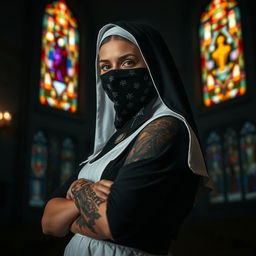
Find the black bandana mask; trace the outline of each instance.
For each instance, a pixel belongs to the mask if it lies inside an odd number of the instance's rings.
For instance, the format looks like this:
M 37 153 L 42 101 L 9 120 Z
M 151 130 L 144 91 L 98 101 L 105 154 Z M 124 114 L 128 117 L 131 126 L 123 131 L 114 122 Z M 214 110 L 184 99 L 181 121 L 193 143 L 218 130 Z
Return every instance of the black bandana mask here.
M 110 100 L 114 102 L 114 106 L 116 114 L 114 124 L 117 129 L 121 128 L 126 122 L 139 112 L 142 107 L 157 95 L 157 94 L 148 70 L 147 68 L 136 68 L 132 69 L 120 69 L 112 70 L 102 75 L 101 76 L 102 85 Z

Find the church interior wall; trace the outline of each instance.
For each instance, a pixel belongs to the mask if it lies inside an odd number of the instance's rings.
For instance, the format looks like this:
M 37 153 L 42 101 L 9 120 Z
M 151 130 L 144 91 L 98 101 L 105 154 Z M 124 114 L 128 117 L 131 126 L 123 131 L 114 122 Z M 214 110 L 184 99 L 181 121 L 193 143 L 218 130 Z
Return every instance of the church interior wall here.
M 12 115 L 12 121 L 9 127 L 0 128 L 0 184 L 1 200 L 0 223 L 4 231 L 0 238 L 14 256 L 21 252 L 26 253 L 36 251 L 38 255 L 60 255 L 69 237 L 59 239 L 41 235 L 40 218 L 42 214 L 42 208 L 32 208 L 28 204 L 31 147 L 33 134 L 40 129 L 50 136 L 64 137 L 69 136 L 74 140 L 76 147 L 76 164 L 84 160 L 93 149 L 92 138 L 94 134 L 95 94 L 94 88 L 95 78 L 94 70 L 95 46 L 97 32 L 104 24 L 117 20 L 123 19 L 143 21 L 155 26 L 164 37 L 176 63 L 189 98 L 198 125 L 202 143 L 205 149 L 207 136 L 211 130 L 222 132 L 231 127 L 238 131 L 247 120 L 255 124 L 256 94 L 255 80 L 256 76 L 256 51 L 254 46 L 256 41 L 256 22 L 253 18 L 254 13 L 249 0 L 238 1 L 241 6 L 241 14 L 244 44 L 245 69 L 247 77 L 248 93 L 243 96 L 206 109 L 202 104 L 201 94 L 200 61 L 198 31 L 200 13 L 209 1 L 201 0 L 158 1 L 151 4 L 147 0 L 137 1 L 132 0 L 124 3 L 116 0 L 106 1 L 98 1 L 67 0 L 67 4 L 78 19 L 80 38 L 80 72 L 79 81 L 80 85 L 79 112 L 74 116 L 41 106 L 38 100 L 38 86 L 40 73 L 41 22 L 45 4 L 52 1 L 41 0 L 30 2 L 26 0 L 1 1 L 2 11 L 0 18 L 1 29 L 0 40 L 0 110 L 8 110 Z M 202 198 L 202 202 L 186 220 L 180 232 L 179 239 L 172 245 L 174 256 L 192 255 L 245 256 L 255 255 L 256 249 L 255 233 L 256 225 L 255 215 L 256 211 L 255 201 L 228 202 L 221 204 L 210 205 L 206 198 Z M 14 233 L 18 242 L 12 243 Z

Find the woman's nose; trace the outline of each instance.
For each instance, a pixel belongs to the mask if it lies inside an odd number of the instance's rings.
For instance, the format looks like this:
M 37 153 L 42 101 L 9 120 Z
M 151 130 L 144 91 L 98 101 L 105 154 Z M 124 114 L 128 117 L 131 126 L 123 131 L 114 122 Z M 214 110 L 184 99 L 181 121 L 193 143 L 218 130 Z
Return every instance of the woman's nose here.
M 112 69 L 115 70 L 116 69 L 120 69 L 121 68 L 119 64 L 117 63 L 116 63 L 112 65 Z

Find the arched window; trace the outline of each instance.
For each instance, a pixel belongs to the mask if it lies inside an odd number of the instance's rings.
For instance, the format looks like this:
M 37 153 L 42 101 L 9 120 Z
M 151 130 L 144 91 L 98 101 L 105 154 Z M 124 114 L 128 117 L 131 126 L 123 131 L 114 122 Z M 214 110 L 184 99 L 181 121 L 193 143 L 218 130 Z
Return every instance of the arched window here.
M 212 0 L 201 16 L 199 33 L 200 39 L 201 64 L 203 91 L 203 101 L 206 107 L 237 97 L 246 93 L 246 82 L 245 78 L 243 54 L 241 25 L 240 16 L 240 11 L 236 0 Z
M 227 199 L 230 201 L 237 201 L 242 199 L 241 180 L 240 164 L 239 157 L 239 153 L 238 140 L 236 131 L 230 128 L 228 129 L 227 129 L 224 135 L 224 156 L 225 170 L 227 177 Z
M 48 154 L 47 147 L 47 142 L 44 134 L 41 130 L 34 134 L 32 147 L 31 158 L 31 167 L 30 184 L 30 188 L 29 205 L 35 207 L 39 207 L 43 206 L 46 194 L 46 180 L 47 158 Z
M 75 171 L 75 158 L 74 145 L 71 139 L 70 138 L 66 138 L 63 140 L 61 154 L 60 156 L 61 160 L 60 180 L 60 182 L 61 184 L 65 182 Z
M 256 130 L 255 125 L 249 122 L 246 122 L 243 126 L 241 130 L 240 137 L 241 135 L 240 140 L 241 156 L 243 172 L 243 184 L 245 192 L 245 198 L 248 199 L 256 198 Z
M 215 189 L 211 194 L 210 202 L 215 203 L 219 202 L 223 202 L 225 199 L 225 191 L 223 163 L 222 150 L 221 140 L 219 135 L 215 132 L 211 132 L 208 137 L 207 140 L 206 152 L 207 166 L 210 176 L 211 176 L 214 183 Z
M 67 6 L 64 0 L 59 0 L 47 5 L 43 19 L 42 47 L 41 58 L 41 73 L 39 97 L 41 103 L 46 105 L 74 113 L 77 109 L 77 102 L 78 94 L 77 96 L 78 78 L 78 40 L 79 40 L 76 20 L 72 15 Z

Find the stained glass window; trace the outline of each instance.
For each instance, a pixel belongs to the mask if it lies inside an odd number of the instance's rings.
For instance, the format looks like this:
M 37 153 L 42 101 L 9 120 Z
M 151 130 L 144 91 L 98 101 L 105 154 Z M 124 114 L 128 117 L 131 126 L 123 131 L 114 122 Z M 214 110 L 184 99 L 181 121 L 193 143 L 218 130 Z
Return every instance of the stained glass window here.
M 230 128 L 228 128 L 224 136 L 224 148 L 225 156 L 224 154 L 225 169 L 227 177 L 227 199 L 230 201 L 237 201 L 242 199 L 241 182 L 241 174 L 239 156 L 239 151 L 237 135 L 236 131 Z
M 47 5 L 43 19 L 42 47 L 41 58 L 41 74 L 39 98 L 41 103 L 46 105 L 74 113 L 77 109 L 77 105 L 78 71 L 78 44 L 79 38 L 78 34 L 77 23 L 68 8 L 64 0 L 60 0 Z
M 206 155 L 207 163 L 207 167 L 214 183 L 215 188 L 210 195 L 210 202 L 215 203 L 219 202 L 223 202 L 225 199 L 225 195 L 224 172 L 223 163 L 222 148 L 220 136 L 215 132 L 211 132 L 208 137 L 207 140 Z
M 62 149 L 60 159 L 61 157 L 61 166 L 60 177 L 60 181 L 61 185 L 63 183 L 74 173 L 75 169 L 75 158 L 74 145 L 71 139 L 69 138 L 67 138 L 63 140 Z
M 41 131 L 39 131 L 34 135 L 32 147 L 31 161 L 31 165 L 30 188 L 29 205 L 35 207 L 39 207 L 43 206 L 45 198 L 46 192 L 46 180 L 47 158 L 47 154 L 48 156 L 47 147 L 47 142 L 44 133 Z
M 243 172 L 243 184 L 245 192 L 245 198 L 248 199 L 256 198 L 256 130 L 255 125 L 252 124 L 248 122 L 246 122 L 242 128 L 241 131 L 241 138 L 240 142 L 241 152 L 241 156 Z
M 246 85 L 244 68 L 243 55 L 242 37 L 240 15 L 240 11 L 236 0 L 212 0 L 211 2 L 201 16 L 199 33 L 200 39 L 201 62 L 203 91 L 203 101 L 206 107 L 246 94 Z

